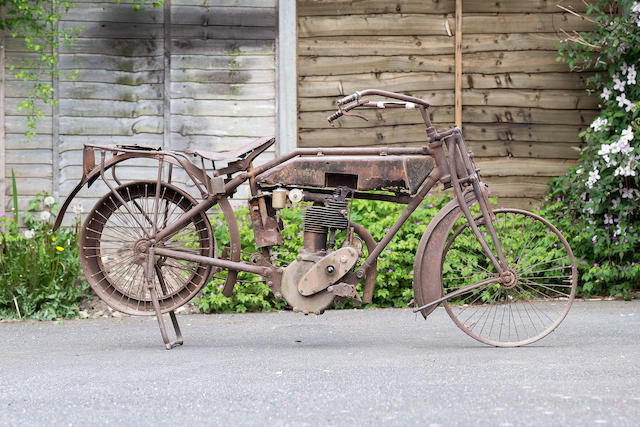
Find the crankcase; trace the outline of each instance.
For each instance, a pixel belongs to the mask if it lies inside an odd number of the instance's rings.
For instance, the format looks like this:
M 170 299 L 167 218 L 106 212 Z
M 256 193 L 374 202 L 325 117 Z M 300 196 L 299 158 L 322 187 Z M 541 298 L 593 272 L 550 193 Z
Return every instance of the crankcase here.
M 315 261 L 307 260 L 295 260 L 285 268 L 282 278 L 281 285 L 281 292 L 288 304 L 292 307 L 295 312 L 322 314 L 324 310 L 333 304 L 336 295 L 324 290 L 310 296 L 305 296 L 301 295 L 298 289 L 298 285 L 303 276 L 317 263 Z

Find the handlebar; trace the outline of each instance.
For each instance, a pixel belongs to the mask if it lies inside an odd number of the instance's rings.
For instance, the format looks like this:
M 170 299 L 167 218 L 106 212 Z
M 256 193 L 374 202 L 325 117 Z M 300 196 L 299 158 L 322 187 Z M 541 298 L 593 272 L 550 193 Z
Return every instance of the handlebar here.
M 328 122 L 331 123 L 344 115 L 349 111 L 358 107 L 389 108 L 401 108 L 412 109 L 416 107 L 416 104 L 420 106 L 419 108 L 427 108 L 431 105 L 426 101 L 419 98 L 397 93 L 375 89 L 368 89 L 363 91 L 358 91 L 337 101 L 338 110 L 327 118 Z M 368 95 L 376 95 L 399 100 L 402 102 L 370 102 L 362 97 Z M 350 104 L 345 107 L 341 107 L 345 104 Z
M 357 100 L 365 96 L 370 95 L 376 95 L 399 100 L 416 104 L 421 105 L 427 108 L 432 105 L 426 101 L 422 99 L 406 95 L 383 90 L 373 89 L 368 89 L 363 91 L 357 91 L 353 94 L 345 97 L 337 101 L 338 106 Z
M 358 99 L 360 96 L 359 92 L 355 92 L 354 94 L 344 97 L 337 101 L 337 105 L 340 106 L 344 104 L 350 103 L 350 102 L 358 100 Z

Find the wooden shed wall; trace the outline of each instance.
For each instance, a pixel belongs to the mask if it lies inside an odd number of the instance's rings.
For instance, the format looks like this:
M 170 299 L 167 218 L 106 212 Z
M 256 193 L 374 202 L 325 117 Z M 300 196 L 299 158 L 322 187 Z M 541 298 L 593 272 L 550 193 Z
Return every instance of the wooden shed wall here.
M 226 151 L 265 135 L 273 135 L 275 130 L 275 0 L 165 0 L 166 7 L 155 8 L 147 4 L 137 14 L 128 2 L 112 0 L 78 0 L 60 26 L 83 28 L 73 45 L 60 48 L 59 69 L 66 72 L 78 69 L 77 78 L 73 81 L 65 77 L 56 82 L 58 106 L 46 109 L 46 117 L 38 123 L 37 134 L 30 143 L 24 139 L 25 119 L 17 109 L 20 99 L 26 95 L 30 84 L 15 80 L 11 71 L 6 70 L 5 116 L 7 196 L 4 207 L 10 206 L 10 175 L 13 168 L 17 176 L 21 210 L 33 195 L 43 190 L 64 198 L 80 179 L 83 143 L 112 144 L 151 144 L 179 150 L 190 148 Z M 6 66 L 23 62 L 32 55 L 26 53 L 21 40 L 6 38 Z M 120 173 L 122 177 L 151 179 L 155 176 L 153 164 L 133 163 L 131 167 L 123 167 Z M 90 189 L 83 190 L 79 195 L 86 211 L 107 189 L 98 182 Z M 270 151 L 261 161 L 274 156 Z
M 560 30 L 589 30 L 590 23 L 557 7 L 557 3 L 580 12 L 586 11 L 583 1 L 512 0 L 501 2 L 478 0 L 463 0 L 462 53 L 463 75 L 463 133 L 474 151 L 482 176 L 503 204 L 530 206 L 542 197 L 549 178 L 560 175 L 575 163 L 579 153 L 572 147 L 582 146 L 578 135 L 596 114 L 597 98 L 585 92 L 585 74 L 569 73 L 566 65 L 556 61 Z M 367 88 L 377 88 L 406 93 L 429 100 L 433 105 L 432 118 L 438 127 L 452 126 L 454 119 L 454 70 L 455 0 L 428 1 L 408 0 L 393 1 L 298 0 L 299 146 L 420 145 L 424 140 L 424 129 L 418 113 L 401 110 L 367 112 L 369 123 L 353 118 L 341 119 L 334 129 L 328 127 L 326 117 L 334 111 L 336 97 Z

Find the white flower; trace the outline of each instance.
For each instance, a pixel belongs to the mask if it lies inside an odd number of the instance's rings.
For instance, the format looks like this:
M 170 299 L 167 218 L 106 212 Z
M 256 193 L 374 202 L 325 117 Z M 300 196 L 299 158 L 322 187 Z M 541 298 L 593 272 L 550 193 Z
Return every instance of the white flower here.
M 35 231 L 30 229 L 29 229 L 24 232 L 24 236 L 26 239 L 30 239 L 34 237 L 35 235 Z
M 627 84 L 630 85 L 635 85 L 636 83 L 637 72 L 634 65 L 631 65 L 628 70 L 627 79 Z
M 621 200 L 619 197 L 612 200 L 612 208 L 615 209 L 616 209 L 619 204 L 620 204 Z
M 608 127 L 609 123 L 607 118 L 603 118 L 599 117 L 594 120 L 590 126 L 593 130 L 597 132 L 602 130 L 606 130 Z
M 45 206 L 52 206 L 55 202 L 55 198 L 51 196 L 48 196 L 44 198 L 44 202 Z
M 623 63 L 620 67 L 623 75 L 626 75 L 628 68 L 629 68 L 627 63 L 625 62 L 627 61 L 623 61 Z M 617 76 L 618 76 L 617 72 L 616 75 Z
M 611 214 L 605 214 L 604 217 L 604 224 L 613 224 L 613 219 Z
M 629 198 L 629 199 L 633 198 L 633 189 L 628 188 L 624 188 L 621 190 L 622 194 L 622 198 Z
M 610 97 L 612 93 L 611 89 L 605 87 L 602 92 L 600 96 L 602 98 L 605 100 L 609 100 Z
M 44 222 L 49 221 L 49 220 L 51 217 L 51 216 L 50 212 L 46 211 L 42 211 L 40 214 L 40 220 Z
M 631 7 L 631 12 L 636 13 L 640 13 L 640 2 L 634 2 L 632 6 Z
M 620 225 L 621 224 L 618 224 L 615 231 L 614 232 L 614 236 L 621 235 L 623 234 L 623 230 Z
M 78 215 L 82 214 L 83 210 L 83 206 L 81 202 L 77 203 L 72 209 L 73 212 Z
M 627 61 L 622 61 L 622 65 L 620 66 L 620 70 L 622 70 L 622 75 L 623 75 L 627 74 L 627 71 L 629 68 L 628 64 L 627 66 Z M 616 73 L 616 76 L 618 76 L 618 73 Z
M 587 187 L 592 188 L 595 183 L 601 178 L 597 169 L 596 170 L 590 171 L 588 180 L 586 182 Z
M 618 106 L 620 107 L 624 107 L 626 105 L 630 102 L 626 97 L 627 96 L 623 93 L 620 95 L 616 96 L 616 101 L 618 102 Z
M 615 176 L 635 176 L 636 174 L 635 170 L 631 167 L 631 162 L 628 162 L 626 165 L 622 166 L 622 165 L 617 168 L 614 173 Z M 630 193 L 632 194 L 628 196 L 628 198 L 632 198 L 634 193 Z M 627 197 L 623 192 L 623 198 Z
M 613 79 L 614 85 L 613 89 L 618 91 L 623 92 L 626 84 L 626 80 L 620 80 L 620 75 L 616 72 Z
M 620 139 L 622 140 L 623 139 L 627 142 L 629 142 L 634 139 L 633 130 L 631 126 L 628 126 L 627 128 L 621 131 L 621 135 Z

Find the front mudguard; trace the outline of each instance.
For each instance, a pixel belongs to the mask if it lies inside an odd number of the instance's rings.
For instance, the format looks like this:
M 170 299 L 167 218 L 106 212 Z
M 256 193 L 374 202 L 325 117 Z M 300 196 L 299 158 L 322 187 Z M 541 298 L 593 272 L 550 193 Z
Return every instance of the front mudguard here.
M 463 214 L 458 202 L 456 198 L 442 208 L 429 224 L 419 243 L 414 262 L 414 268 L 413 287 L 416 306 L 420 307 L 438 299 L 442 297 L 442 270 L 443 252 L 451 231 L 457 220 Z M 465 201 L 469 207 L 474 204 L 476 200 L 472 191 L 465 192 Z M 438 305 L 434 305 L 419 311 L 425 319 Z

